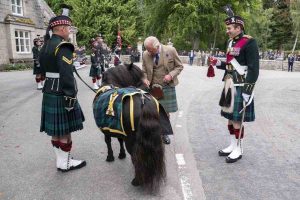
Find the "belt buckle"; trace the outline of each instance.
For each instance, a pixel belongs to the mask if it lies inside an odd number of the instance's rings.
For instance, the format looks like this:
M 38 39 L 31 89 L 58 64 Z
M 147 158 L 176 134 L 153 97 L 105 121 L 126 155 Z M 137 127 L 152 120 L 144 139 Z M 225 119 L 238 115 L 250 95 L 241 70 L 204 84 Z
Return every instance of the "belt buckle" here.
M 233 66 L 231 64 L 227 64 L 226 66 L 226 70 L 230 72 L 234 70 Z

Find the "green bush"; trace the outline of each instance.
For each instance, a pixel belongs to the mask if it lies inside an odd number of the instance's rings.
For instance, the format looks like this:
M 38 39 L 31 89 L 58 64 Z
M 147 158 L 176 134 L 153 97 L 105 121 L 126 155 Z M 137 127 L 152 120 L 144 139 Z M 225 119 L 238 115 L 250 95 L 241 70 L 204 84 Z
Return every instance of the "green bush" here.
M 29 69 L 33 67 L 32 64 L 26 63 L 17 63 L 13 64 L 6 64 L 1 66 L 0 70 L 3 71 L 8 71 L 19 70 L 17 71 L 21 70 L 24 70 Z

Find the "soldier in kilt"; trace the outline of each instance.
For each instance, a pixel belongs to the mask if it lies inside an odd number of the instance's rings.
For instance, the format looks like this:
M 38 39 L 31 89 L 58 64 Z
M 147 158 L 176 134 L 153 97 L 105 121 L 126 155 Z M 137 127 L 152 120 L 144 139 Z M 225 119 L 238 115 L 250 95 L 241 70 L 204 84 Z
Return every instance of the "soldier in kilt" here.
M 89 76 L 92 77 L 93 87 L 93 89 L 97 90 L 101 84 L 100 80 L 101 80 L 100 74 L 101 74 L 100 62 L 101 60 L 101 55 L 99 47 L 100 44 L 99 43 L 97 40 L 92 40 L 92 49 L 93 53 L 91 55 L 91 66 Z
M 71 157 L 70 153 L 72 146 L 72 142 L 71 133 L 83 129 L 84 116 L 77 100 L 77 85 L 73 74 L 74 66 L 72 65 L 74 48 L 73 44 L 67 42 L 69 39 L 71 20 L 68 16 L 62 15 L 53 18 L 50 20 L 48 30 L 45 38 L 49 38 L 49 29 L 51 29 L 53 33 L 50 39 L 46 41 L 41 51 L 40 62 L 45 72 L 46 78 L 45 84 L 43 90 L 43 96 L 40 131 L 44 132 L 52 138 L 51 140 L 56 156 L 56 165 L 57 169 L 63 172 L 84 167 L 87 163 L 83 160 L 76 160 Z
M 162 89 L 163 93 L 163 97 L 159 101 L 163 106 L 167 113 L 176 112 L 178 109 L 176 94 L 175 86 L 179 83 L 177 77 L 183 69 L 182 63 L 175 48 L 171 46 L 162 45 L 156 37 L 151 36 L 145 39 L 144 44 L 146 51 L 143 52 L 143 61 L 142 68 L 145 76 L 144 83 L 151 88 L 154 86 L 159 85 Z M 163 133 L 162 139 L 165 144 L 170 144 L 170 139 L 166 133 Z
M 35 79 L 37 84 L 37 89 L 40 90 L 43 88 L 43 82 L 45 78 L 44 77 L 42 74 L 42 72 L 39 61 L 39 56 L 41 48 L 41 43 L 40 38 L 35 38 L 33 41 L 34 45 L 32 49 L 33 57 L 33 64 L 34 62 L 33 70 L 33 74 L 36 75 Z
M 231 163 L 235 162 L 242 158 L 243 151 L 241 142 L 244 137 L 244 129 L 243 122 L 253 122 L 255 118 L 253 92 L 254 86 L 259 74 L 259 50 L 255 39 L 248 35 L 244 35 L 244 22 L 242 18 L 234 15 L 232 11 L 226 13 L 232 13 L 225 21 L 227 33 L 229 37 L 226 62 L 221 61 L 216 58 L 210 58 L 211 63 L 220 69 L 225 70 L 225 72 L 223 80 L 225 84 L 221 96 L 219 104 L 222 109 L 220 114 L 228 120 L 228 130 L 230 135 L 231 141 L 229 146 L 223 149 L 218 152 L 219 156 L 226 156 L 226 162 Z M 243 106 L 247 106 L 244 115 L 244 120 L 243 117 L 243 113 L 239 112 L 245 107 Z

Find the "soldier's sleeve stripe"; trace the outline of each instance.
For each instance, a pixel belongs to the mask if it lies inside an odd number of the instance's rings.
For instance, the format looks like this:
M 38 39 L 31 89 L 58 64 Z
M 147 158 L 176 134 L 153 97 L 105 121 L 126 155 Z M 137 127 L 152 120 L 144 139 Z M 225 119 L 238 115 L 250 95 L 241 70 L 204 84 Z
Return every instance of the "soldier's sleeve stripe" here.
M 67 64 L 71 65 L 69 64 L 72 64 L 72 60 L 70 60 L 64 56 L 62 58 L 63 62 L 64 60 Z

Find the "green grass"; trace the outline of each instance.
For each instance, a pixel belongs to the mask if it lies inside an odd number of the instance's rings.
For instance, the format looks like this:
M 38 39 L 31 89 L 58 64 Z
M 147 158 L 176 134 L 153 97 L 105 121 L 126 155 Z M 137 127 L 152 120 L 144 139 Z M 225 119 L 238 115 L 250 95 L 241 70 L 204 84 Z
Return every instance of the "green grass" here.
M 5 64 L 0 67 L 0 71 L 20 71 L 30 69 L 32 69 L 33 65 L 32 67 L 32 64 L 26 63 L 17 63 L 15 64 Z

